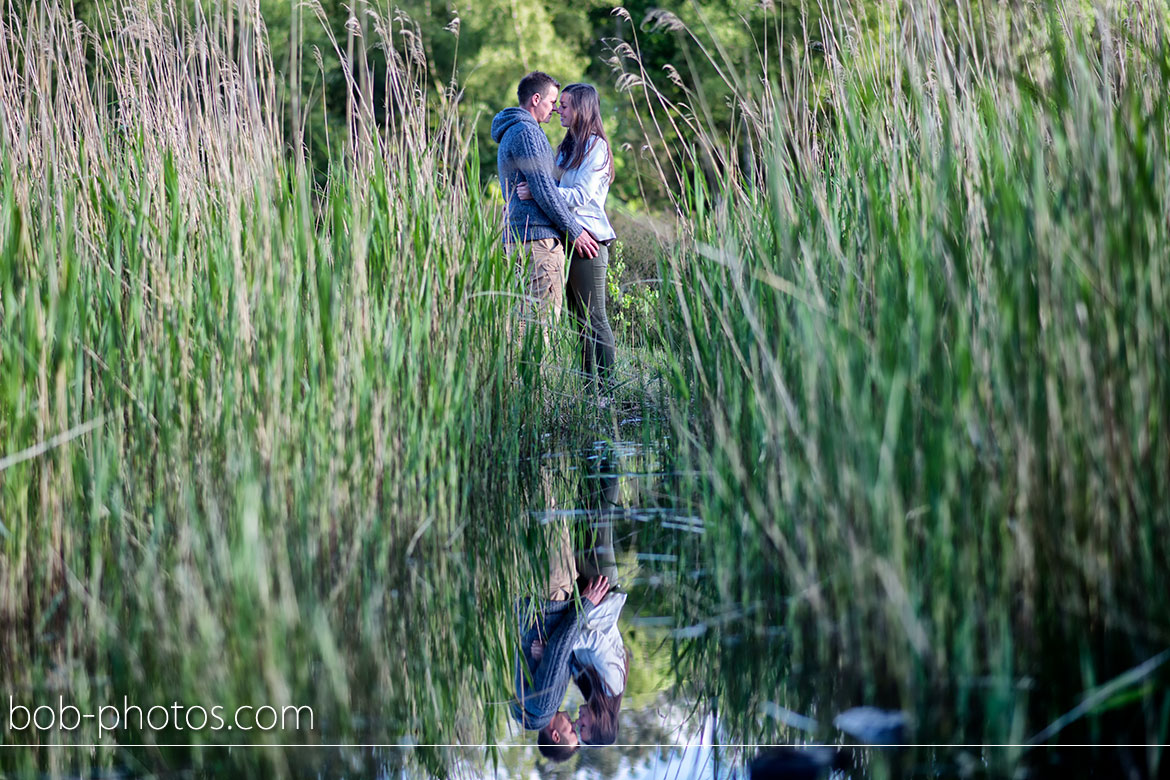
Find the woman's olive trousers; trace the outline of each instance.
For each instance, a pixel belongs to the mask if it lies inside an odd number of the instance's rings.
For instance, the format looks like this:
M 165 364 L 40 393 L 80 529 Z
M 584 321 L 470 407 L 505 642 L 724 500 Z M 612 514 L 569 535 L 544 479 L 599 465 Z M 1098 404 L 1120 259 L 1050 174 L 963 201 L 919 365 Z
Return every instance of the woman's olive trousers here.
M 607 391 L 611 378 L 611 372 L 615 357 L 615 342 L 606 312 L 606 277 L 609 255 L 609 246 L 601 243 L 597 256 L 590 260 L 573 252 L 568 277 L 568 308 L 573 317 L 580 335 L 581 365 L 591 385 L 595 385 L 599 377 L 601 382 L 599 390 Z

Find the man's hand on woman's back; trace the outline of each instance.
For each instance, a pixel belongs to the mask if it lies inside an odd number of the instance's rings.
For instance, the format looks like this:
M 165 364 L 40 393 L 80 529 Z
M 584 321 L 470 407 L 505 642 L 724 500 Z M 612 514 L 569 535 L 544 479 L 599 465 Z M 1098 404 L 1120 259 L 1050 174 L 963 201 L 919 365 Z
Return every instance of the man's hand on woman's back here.
M 597 256 L 599 249 L 599 244 L 589 230 L 583 228 L 580 234 L 573 244 L 574 251 L 587 259 L 591 259 Z
M 590 581 L 585 589 L 582 593 L 582 598 L 589 601 L 595 606 L 599 605 L 609 591 L 610 584 L 606 576 L 601 576 Z

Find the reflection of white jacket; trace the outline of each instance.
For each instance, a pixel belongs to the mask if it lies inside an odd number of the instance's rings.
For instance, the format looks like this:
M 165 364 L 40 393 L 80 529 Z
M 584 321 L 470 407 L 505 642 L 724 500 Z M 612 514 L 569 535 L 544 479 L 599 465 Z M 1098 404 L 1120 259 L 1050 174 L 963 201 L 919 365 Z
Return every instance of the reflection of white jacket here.
M 596 669 L 609 697 L 624 692 L 626 684 L 625 648 L 618 627 L 618 619 L 628 596 L 623 592 L 611 592 L 589 615 L 573 646 L 570 657 L 570 671 L 575 679 L 587 666 Z
M 599 136 L 594 135 L 588 141 L 587 152 L 578 167 L 561 171 L 558 189 L 582 226 L 589 230 L 598 241 L 607 241 L 617 237 L 604 210 L 610 184 L 608 146 Z M 565 160 L 557 159 L 558 168 Z

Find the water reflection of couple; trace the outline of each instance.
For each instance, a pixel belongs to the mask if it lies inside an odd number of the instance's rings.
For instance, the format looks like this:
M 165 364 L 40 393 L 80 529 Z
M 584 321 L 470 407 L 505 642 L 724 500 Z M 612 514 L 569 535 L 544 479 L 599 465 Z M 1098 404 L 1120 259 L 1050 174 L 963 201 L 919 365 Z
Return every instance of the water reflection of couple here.
M 617 625 L 628 594 L 619 590 L 610 511 L 616 506 L 617 478 L 608 472 L 603 461 L 599 480 L 587 480 L 585 484 L 601 488 L 595 493 L 589 491 L 585 498 L 591 520 L 583 530 L 589 541 L 579 559 L 573 553 L 568 522 L 563 518 L 554 519 L 546 528 L 549 539 L 549 577 L 541 600 L 522 599 L 519 604 L 519 646 L 514 677 L 516 699 L 512 705 L 512 716 L 528 730 L 538 730 L 538 749 L 549 759 L 562 762 L 572 756 L 580 744 L 607 745 L 617 742 L 620 709 L 629 672 L 629 655 Z M 570 679 L 576 683 L 584 699 L 575 722 L 560 709 Z M 575 584 L 581 592 L 579 605 L 573 598 Z
M 520 105 L 502 111 L 493 118 L 492 137 L 498 144 L 498 172 L 506 204 L 505 243 L 510 254 L 518 252 L 528 262 L 527 297 L 539 310 L 539 319 L 548 325 L 559 317 L 566 291 L 566 240 L 572 248 L 568 271 L 568 306 L 579 331 L 581 367 L 592 385 L 600 374 L 603 391 L 614 361 L 614 339 L 606 311 L 606 276 L 610 246 L 616 236 L 604 210 L 615 167 L 602 121 L 598 91 L 590 84 L 569 84 L 558 98 L 559 82 L 539 71 L 524 76 L 516 90 Z M 566 132 L 554 159 L 551 147 L 539 125 L 548 121 L 555 112 Z
M 577 577 L 566 521 L 560 520 L 549 532 L 562 537 L 551 550 L 549 584 L 543 599 L 537 605 L 523 599 L 520 604 L 520 646 L 515 669 L 516 700 L 512 704 L 512 716 L 528 730 L 539 730 L 538 743 L 544 756 L 560 762 L 570 757 L 581 743 L 597 745 L 614 744 L 618 730 L 618 717 L 627 679 L 629 662 L 618 628 L 618 618 L 627 598 L 625 593 L 613 591 L 610 579 L 602 574 L 588 579 L 581 592 L 580 605 L 574 600 L 572 586 Z M 585 699 L 574 722 L 560 707 L 571 678 L 577 685 Z

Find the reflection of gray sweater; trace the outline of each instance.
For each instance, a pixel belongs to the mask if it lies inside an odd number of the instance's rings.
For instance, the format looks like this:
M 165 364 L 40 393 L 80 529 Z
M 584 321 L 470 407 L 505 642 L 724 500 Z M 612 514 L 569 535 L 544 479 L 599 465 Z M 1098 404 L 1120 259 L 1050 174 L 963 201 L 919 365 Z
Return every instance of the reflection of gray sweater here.
M 570 240 L 576 240 L 582 230 L 564 198 L 558 191 L 553 174 L 553 152 L 546 137 L 533 116 L 523 109 L 515 107 L 499 112 L 493 120 L 491 134 L 499 146 L 497 157 L 499 178 L 506 202 L 508 224 L 504 236 L 505 242 L 528 241 L 550 238 L 564 238 L 567 233 Z M 516 185 L 527 181 L 533 199 L 521 201 L 515 194 Z
M 521 599 L 517 605 L 521 642 L 516 662 L 514 680 L 516 698 L 511 704 L 512 717 L 527 730 L 539 730 L 548 725 L 563 700 L 570 679 L 569 660 L 573 647 L 589 614 L 595 607 L 590 601 L 582 599 L 583 611 L 577 611 L 574 600 L 539 602 L 539 609 L 531 623 L 527 619 L 528 599 Z M 545 639 L 544 655 L 538 665 L 532 657 L 532 643 L 542 635 Z

